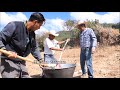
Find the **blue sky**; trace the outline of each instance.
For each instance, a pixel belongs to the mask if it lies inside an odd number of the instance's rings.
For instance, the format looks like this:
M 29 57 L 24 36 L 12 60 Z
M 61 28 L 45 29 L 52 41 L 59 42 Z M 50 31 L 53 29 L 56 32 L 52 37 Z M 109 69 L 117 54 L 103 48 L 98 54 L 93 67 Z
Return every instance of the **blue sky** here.
M 37 29 L 37 33 L 39 33 L 41 31 L 49 31 L 55 29 L 53 30 L 59 31 L 63 30 L 63 24 L 66 20 L 71 19 L 78 20 L 82 22 L 88 19 L 89 20 L 93 20 L 98 19 L 100 23 L 116 23 L 120 22 L 120 12 L 41 12 L 44 16 L 46 20 L 46 22 L 44 26 L 40 28 L 39 32 Z M 16 21 L 21 21 L 28 20 L 30 16 L 33 12 L 0 12 L 0 32 L 2 29 L 8 22 L 18 20 Z
M 41 12 L 45 17 L 46 18 L 50 19 L 57 18 L 58 17 L 62 19 L 67 20 L 71 18 L 70 16 L 70 12 Z M 24 12 L 24 13 L 29 19 L 29 16 L 34 12 Z M 94 12 L 97 14 L 103 15 L 107 13 L 108 12 Z
M 70 14 L 70 12 L 41 12 L 45 17 L 51 19 L 59 17 L 60 18 L 66 20 L 71 19 Z M 107 12 L 95 12 L 96 14 L 103 15 L 109 13 Z M 26 12 L 24 13 L 29 19 L 30 14 L 34 12 Z

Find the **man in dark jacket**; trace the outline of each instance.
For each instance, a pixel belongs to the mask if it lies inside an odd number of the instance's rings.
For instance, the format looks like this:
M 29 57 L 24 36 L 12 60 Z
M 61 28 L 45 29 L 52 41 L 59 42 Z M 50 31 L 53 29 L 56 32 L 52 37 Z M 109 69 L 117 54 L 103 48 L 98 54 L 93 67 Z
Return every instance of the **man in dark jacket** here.
M 17 58 L 16 59 L 17 55 L 24 57 L 28 56 L 31 53 L 37 60 L 41 60 L 41 57 L 40 52 L 38 48 L 38 46 L 36 42 L 35 35 L 35 31 L 39 29 L 45 21 L 45 20 L 44 16 L 40 13 L 32 13 L 28 21 L 24 22 L 19 21 L 15 21 L 8 23 L 0 33 L 0 49 L 4 49 L 11 53 L 10 55 L 1 54 L 1 62 L 0 69 L 2 77 L 3 78 L 28 78 L 30 77 L 26 68 L 26 62 Z

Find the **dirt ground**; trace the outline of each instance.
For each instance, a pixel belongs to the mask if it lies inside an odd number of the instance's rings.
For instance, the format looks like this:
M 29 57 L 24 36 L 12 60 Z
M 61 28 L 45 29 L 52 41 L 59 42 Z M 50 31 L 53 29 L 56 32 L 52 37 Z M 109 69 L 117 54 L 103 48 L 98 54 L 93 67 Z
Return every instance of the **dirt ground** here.
M 120 44 L 119 46 L 115 46 L 103 47 L 99 47 L 96 49 L 96 53 L 93 54 L 93 64 L 94 74 L 94 78 L 120 78 Z M 81 72 L 80 72 L 79 71 L 81 71 L 80 65 L 80 48 L 78 47 L 76 48 L 71 48 L 73 49 L 67 48 L 66 48 L 62 55 L 62 57 L 61 61 L 66 61 L 66 63 L 75 63 L 76 61 L 76 66 L 74 76 L 81 75 Z M 27 65 L 28 71 L 31 77 L 34 78 L 41 76 L 42 72 L 42 70 L 39 66 L 39 65 L 31 63 L 32 62 L 27 62 Z M 55 56 L 58 60 L 60 56 L 60 54 L 61 52 L 57 51 L 55 54 Z M 34 60 L 34 58 L 30 55 L 27 57 Z M 42 59 L 43 57 L 44 59 L 43 55 L 43 52 L 41 52 Z M 80 73 L 78 74 L 78 72 Z

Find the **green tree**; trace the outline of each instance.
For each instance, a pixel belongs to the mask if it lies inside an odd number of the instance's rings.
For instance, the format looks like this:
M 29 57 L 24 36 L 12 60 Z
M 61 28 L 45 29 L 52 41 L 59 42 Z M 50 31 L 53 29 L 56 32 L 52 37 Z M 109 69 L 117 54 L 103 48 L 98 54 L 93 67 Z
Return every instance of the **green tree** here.
M 70 42 L 70 46 L 72 46 L 73 48 L 74 44 L 74 40 L 75 36 L 74 38 L 75 34 L 74 36 L 74 30 L 73 30 L 76 25 L 77 21 L 75 20 L 68 20 L 64 23 L 64 27 L 66 27 L 66 30 L 69 31 L 70 31 L 70 37 L 71 41 Z

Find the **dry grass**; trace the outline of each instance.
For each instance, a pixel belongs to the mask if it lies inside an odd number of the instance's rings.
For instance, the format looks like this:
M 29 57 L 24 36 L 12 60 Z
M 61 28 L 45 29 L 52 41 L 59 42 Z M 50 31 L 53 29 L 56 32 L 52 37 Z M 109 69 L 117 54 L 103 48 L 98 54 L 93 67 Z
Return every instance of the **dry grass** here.
M 93 59 L 94 59 L 93 63 L 94 67 L 94 73 L 96 74 L 95 76 L 99 78 L 99 77 L 106 78 L 119 78 L 120 76 L 120 46 L 113 46 L 109 47 L 105 47 L 101 49 L 102 48 L 98 48 L 97 52 L 93 55 Z
M 93 61 L 94 77 L 97 78 L 120 78 L 120 46 L 108 46 L 110 47 L 97 48 L 96 53 L 93 54 Z M 75 71 L 77 71 L 81 70 L 80 65 L 80 58 L 79 60 L 80 54 L 80 49 L 79 47 L 77 48 L 70 49 L 68 48 L 63 52 L 62 59 L 60 60 L 64 61 L 63 60 L 67 62 L 68 63 L 75 63 L 75 61 L 77 62 L 76 65 L 77 65 Z M 30 75 L 34 75 L 41 74 L 42 72 L 42 70 L 38 65 L 30 63 L 31 62 L 27 62 L 28 73 L 29 71 Z M 58 60 L 61 52 L 56 52 L 55 55 Z M 31 55 L 27 56 L 30 58 L 33 58 L 34 59 Z M 43 56 L 43 53 L 40 54 Z

